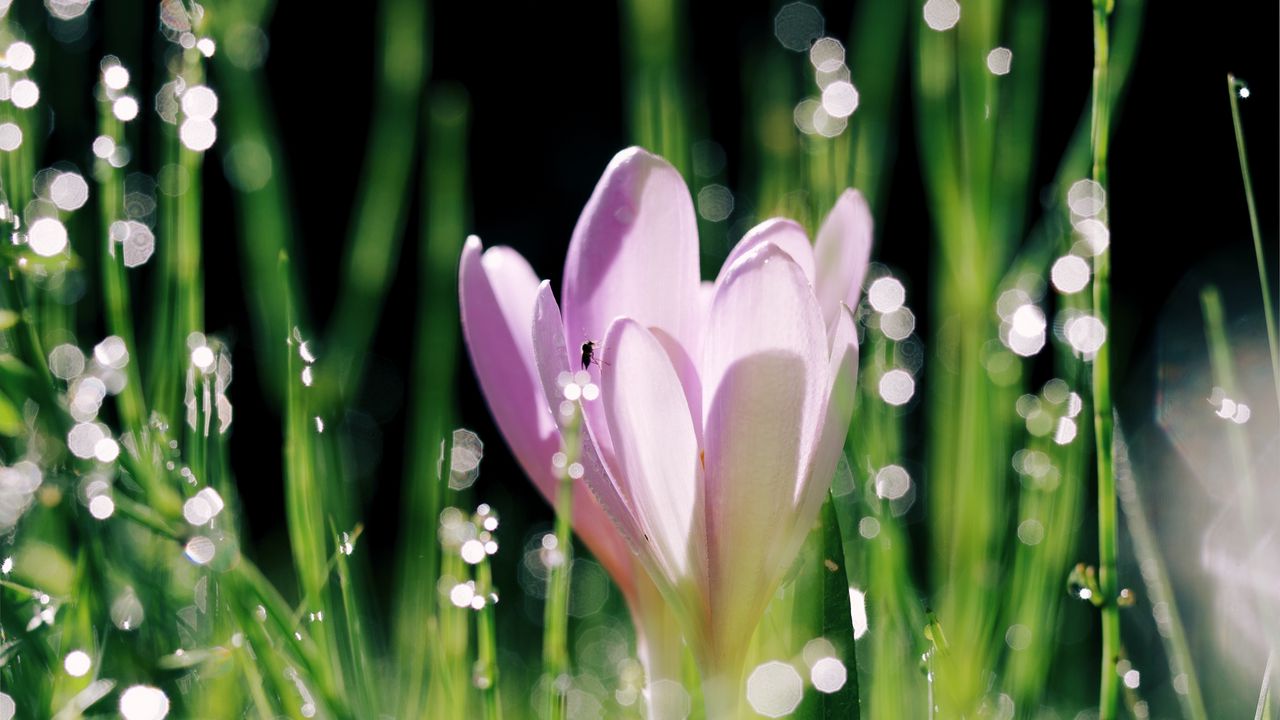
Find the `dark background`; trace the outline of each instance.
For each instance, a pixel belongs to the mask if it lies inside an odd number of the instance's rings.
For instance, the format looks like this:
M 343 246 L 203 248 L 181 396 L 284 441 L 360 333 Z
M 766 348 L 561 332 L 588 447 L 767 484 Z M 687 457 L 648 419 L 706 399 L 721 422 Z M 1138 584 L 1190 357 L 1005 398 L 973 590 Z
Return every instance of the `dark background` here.
M 1270 268 L 1275 268 L 1277 173 L 1277 4 L 1239 1 L 1203 5 L 1148 0 L 1146 23 L 1127 95 L 1121 102 L 1111 148 L 1110 220 L 1113 234 L 1113 344 L 1121 416 L 1147 423 L 1157 400 L 1156 334 L 1162 307 L 1187 273 L 1210 261 L 1240 268 L 1240 286 L 1256 295 L 1248 223 L 1226 96 L 1225 74 L 1232 71 L 1249 83 L 1253 95 L 1242 103 Z M 623 55 L 617 4 L 582 0 L 558 3 L 437 2 L 432 23 L 430 82 L 460 84 L 470 97 L 469 176 L 471 229 L 488 244 L 512 244 L 558 289 L 565 250 L 578 214 L 611 156 L 627 144 Z M 293 200 L 310 314 L 322 331 L 332 310 L 349 218 L 364 156 L 373 88 L 375 19 L 372 9 L 284 0 L 267 30 L 271 45 L 266 68 L 280 128 Z M 232 456 L 247 514 L 250 550 L 269 567 L 288 561 L 281 470 L 281 422 L 254 361 L 231 202 L 216 144 L 206 162 L 204 224 L 208 330 L 231 342 L 236 359 Z M 412 310 L 417 296 L 415 251 L 420 193 L 415 186 L 407 238 L 378 330 L 361 397 L 340 425 L 357 456 L 367 538 L 374 558 L 390 558 L 397 531 L 405 429 Z M 739 201 L 730 225 L 753 212 L 752 199 L 737 186 L 743 164 L 744 58 L 772 43 L 773 2 L 689 3 L 690 86 L 710 133 L 727 153 L 727 183 Z M 921 338 L 929 338 L 929 256 L 932 230 L 918 164 L 910 81 L 904 61 L 893 180 L 877 224 L 874 257 L 905 279 Z M 1045 188 L 1088 101 L 1092 66 L 1090 1 L 1046 2 L 1049 7 L 1036 184 Z M 489 501 L 505 519 L 500 538 L 508 548 L 521 546 L 533 526 L 549 524 L 552 513 L 521 474 L 493 425 L 464 354 L 458 362 L 459 423 L 485 438 L 487 455 L 471 502 Z M 60 50 L 59 82 L 43 90 L 53 99 L 96 82 L 95 61 L 106 51 L 123 56 L 143 87 L 150 87 L 157 40 L 154 6 L 110 0 L 113 38 L 89 37 Z M 826 3 L 827 34 L 847 39 L 853 5 Z M 497 555 L 499 583 L 513 584 L 516 551 Z M 388 586 L 394 563 L 377 561 L 374 572 Z M 293 579 L 282 563 L 273 575 L 285 586 Z M 85 122 L 72 115 L 61 119 L 64 132 Z M 320 134 L 344 141 L 317 144 Z

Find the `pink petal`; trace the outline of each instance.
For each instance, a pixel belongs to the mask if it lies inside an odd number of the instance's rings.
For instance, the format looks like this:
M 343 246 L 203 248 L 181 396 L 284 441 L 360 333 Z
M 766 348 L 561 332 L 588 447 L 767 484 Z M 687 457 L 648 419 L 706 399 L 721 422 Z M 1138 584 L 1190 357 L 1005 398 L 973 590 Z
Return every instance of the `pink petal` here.
M 459 286 L 463 335 L 484 395 L 500 431 L 525 471 L 544 492 L 552 481 L 551 456 L 560 449 L 559 434 L 548 413 L 536 372 L 529 333 L 538 281 L 532 270 L 520 255 L 509 248 L 495 247 L 483 253 L 480 240 L 473 236 L 467 240 L 461 256 Z
M 703 531 L 698 477 L 699 451 L 697 436 L 681 381 L 662 342 L 631 318 L 619 318 L 612 324 L 606 338 L 601 391 L 601 399 L 615 444 L 618 484 L 626 488 L 640 526 L 655 548 L 657 559 L 671 585 L 679 585 L 681 580 L 700 575 Z
M 872 241 L 873 222 L 868 204 L 858 191 L 850 189 L 841 195 L 819 229 L 814 253 L 817 272 L 816 291 L 827 327 L 832 327 L 838 316 L 841 302 L 855 308 L 859 300 L 868 264 Z
M 615 485 L 589 430 L 582 426 L 580 433 L 580 462 L 584 468 L 583 482 L 575 485 L 574 506 L 574 528 L 593 553 L 610 572 L 621 587 L 632 583 L 632 554 L 643 542 L 643 533 L 639 530 L 626 498 Z M 549 418 L 563 425 L 567 420 L 558 410 L 564 399 L 561 377 L 572 372 L 564 337 L 560 311 L 547 281 L 538 288 L 533 317 L 532 334 L 537 372 Z M 550 501 L 554 497 L 554 481 L 550 492 L 545 493 Z M 599 405 L 599 400 L 585 403 Z
M 784 546 L 793 520 L 794 496 L 817 441 L 828 389 L 827 342 L 820 308 L 799 265 L 775 244 L 765 243 L 736 261 L 719 283 L 703 351 L 705 476 L 711 615 L 721 652 L 734 652 L 723 645 L 736 642 L 734 635 L 750 634 L 780 576 L 794 558 Z
M 846 306 L 842 306 L 834 332 L 833 347 L 829 363 L 829 380 L 823 426 L 805 477 L 797 490 L 795 501 L 796 509 L 790 544 L 798 552 L 828 494 L 838 461 L 843 451 L 853 413 L 859 360 L 857 335 L 852 311 Z
M 597 185 L 574 230 L 566 262 L 563 290 L 565 334 L 569 351 L 577 353 L 587 340 L 600 342 L 614 317 L 629 316 L 648 328 L 659 328 L 686 349 L 695 348 L 698 331 L 699 248 L 694 210 L 689 191 L 678 171 L 663 159 L 639 148 L 628 148 L 614 157 Z M 608 463 L 613 446 L 598 404 L 587 404 L 586 419 Z M 599 379 L 598 368 L 590 367 L 593 378 Z
M 815 276 L 813 248 L 803 228 L 793 220 L 782 218 L 773 218 L 764 221 L 747 232 L 732 250 L 722 266 L 720 273 L 721 278 L 738 258 L 766 242 L 772 242 L 789 255 L 800 266 L 809 282 L 813 284 Z
M 511 248 L 495 247 L 481 253 L 480 239 L 471 237 L 464 246 L 460 266 L 460 300 L 464 337 L 483 393 L 503 437 L 528 476 L 548 501 L 554 503 L 558 479 L 552 465 L 552 456 L 561 449 L 561 437 L 548 408 L 534 359 L 532 330 L 538 279 L 524 259 Z M 580 483 L 575 489 L 573 526 L 589 549 L 613 577 L 626 597 L 634 594 L 631 555 L 626 544 L 589 492 Z

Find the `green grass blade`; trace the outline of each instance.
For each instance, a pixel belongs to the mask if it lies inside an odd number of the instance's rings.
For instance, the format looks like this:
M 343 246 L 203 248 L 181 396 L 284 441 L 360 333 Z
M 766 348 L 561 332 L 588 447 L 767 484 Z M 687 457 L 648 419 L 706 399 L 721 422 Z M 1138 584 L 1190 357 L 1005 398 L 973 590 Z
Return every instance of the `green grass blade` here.
M 1267 271 L 1267 264 L 1262 242 L 1247 155 L 1237 96 L 1239 88 L 1243 87 L 1233 75 L 1227 74 L 1228 93 L 1243 184 L 1246 198 L 1261 292 L 1273 377 L 1276 393 L 1277 407 L 1280 408 L 1280 343 L 1277 339 L 1278 328 Z
M 402 714 L 424 706 L 433 639 L 425 630 L 435 613 L 440 560 L 437 528 L 442 504 L 441 452 L 455 419 L 453 391 L 459 340 L 457 274 L 467 221 L 466 173 L 468 100 L 461 88 L 446 85 L 431 92 L 427 104 L 426 140 L 423 157 L 425 217 L 419 240 L 419 293 L 415 339 L 412 412 L 409 422 L 399 561 L 400 582 L 395 603 L 395 651 L 400 669 L 400 698 Z

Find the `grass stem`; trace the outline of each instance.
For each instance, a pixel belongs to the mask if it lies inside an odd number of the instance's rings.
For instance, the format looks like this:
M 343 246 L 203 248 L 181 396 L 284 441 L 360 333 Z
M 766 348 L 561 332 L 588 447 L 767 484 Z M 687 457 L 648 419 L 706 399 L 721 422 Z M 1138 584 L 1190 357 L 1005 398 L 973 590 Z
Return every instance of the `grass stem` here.
M 1244 86 L 1231 74 L 1227 74 L 1228 94 L 1243 184 L 1248 208 L 1250 224 L 1261 291 L 1273 377 L 1276 393 L 1277 408 L 1280 409 L 1280 342 L 1277 338 L 1277 324 L 1267 272 L 1265 255 L 1262 243 L 1256 206 L 1238 103 L 1238 90 Z
M 1092 369 L 1094 422 L 1097 459 L 1099 582 L 1101 592 L 1102 652 L 1100 672 L 1099 720 L 1114 720 L 1119 709 L 1120 680 L 1116 669 L 1121 651 L 1121 643 L 1117 573 L 1117 547 L 1118 543 L 1117 504 L 1114 473 L 1113 410 L 1110 383 L 1110 346 L 1105 344 L 1096 353 Z M 1107 156 L 1110 124 L 1109 59 L 1109 0 L 1093 0 L 1095 58 L 1092 97 L 1092 179 L 1105 189 L 1107 185 Z M 1108 249 L 1095 256 L 1093 295 L 1095 313 L 1105 327 L 1110 327 L 1110 258 Z
M 564 428 L 565 463 L 560 475 L 555 506 L 556 512 L 554 557 L 558 559 L 550 565 L 547 600 L 545 608 L 543 657 L 544 675 L 547 681 L 546 719 L 560 720 L 566 716 L 569 673 L 569 661 L 567 644 L 569 595 L 573 560 L 571 527 L 573 498 L 574 468 L 579 467 L 581 410 L 577 409 L 572 420 Z

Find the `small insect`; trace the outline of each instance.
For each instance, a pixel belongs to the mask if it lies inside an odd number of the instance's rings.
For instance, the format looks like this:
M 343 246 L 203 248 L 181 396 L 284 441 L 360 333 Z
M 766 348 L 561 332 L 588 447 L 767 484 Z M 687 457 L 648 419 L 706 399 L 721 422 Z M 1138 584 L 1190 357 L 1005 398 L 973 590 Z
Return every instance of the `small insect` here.
M 581 345 L 581 361 L 583 370 L 587 370 L 593 361 L 598 363 L 602 362 L 595 357 L 595 352 L 598 345 L 595 341 L 587 340 Z

